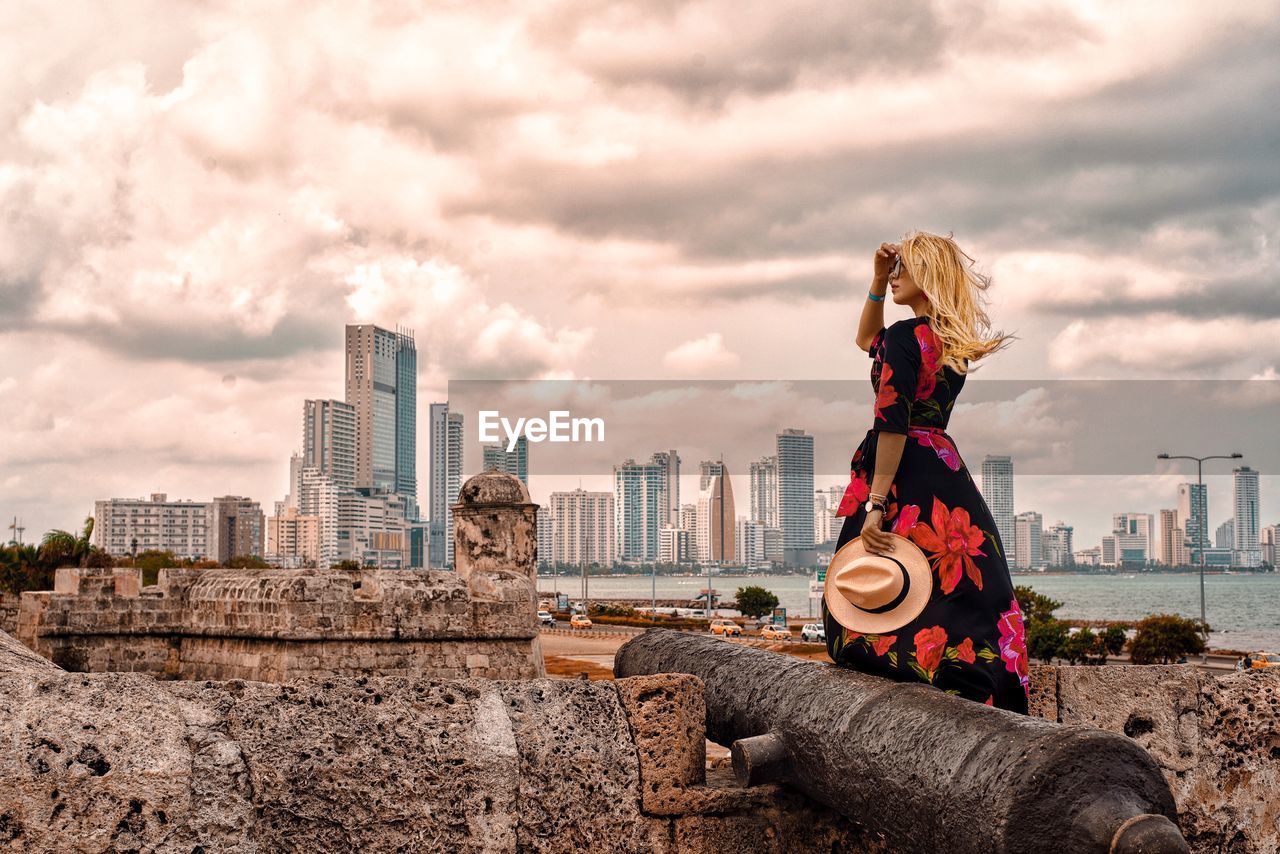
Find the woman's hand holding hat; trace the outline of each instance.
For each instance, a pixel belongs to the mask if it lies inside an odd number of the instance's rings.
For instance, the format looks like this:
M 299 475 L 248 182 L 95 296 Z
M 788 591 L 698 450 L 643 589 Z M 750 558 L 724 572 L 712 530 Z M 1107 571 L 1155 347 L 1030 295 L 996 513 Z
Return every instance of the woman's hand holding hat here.
M 893 549 L 893 541 L 890 535 L 881 528 L 883 517 L 883 511 L 876 509 L 871 509 L 866 515 L 861 532 L 861 538 L 868 552 L 875 554 L 885 554 Z

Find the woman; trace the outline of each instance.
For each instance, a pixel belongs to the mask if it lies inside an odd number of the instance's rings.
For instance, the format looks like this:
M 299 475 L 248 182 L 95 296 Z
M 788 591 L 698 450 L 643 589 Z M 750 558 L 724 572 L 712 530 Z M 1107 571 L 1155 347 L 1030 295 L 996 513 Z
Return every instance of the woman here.
M 927 555 L 933 568 L 933 592 L 920 616 L 892 633 L 873 635 L 849 631 L 831 617 L 824 599 L 823 612 L 829 656 L 839 665 L 901 681 L 921 681 L 964 698 L 1027 714 L 1029 678 L 1022 614 L 1014 595 L 1003 546 L 990 512 L 954 444 L 944 429 L 971 364 L 1005 346 L 1010 336 L 991 332 L 981 298 L 990 280 L 972 270 L 972 261 L 951 238 L 916 231 L 897 244 L 883 243 L 874 256 L 874 274 L 859 322 L 857 344 L 873 358 L 871 377 L 876 395 L 873 426 L 852 456 L 851 480 L 837 514 L 846 517 L 837 546 L 861 535 L 868 552 L 884 553 L 892 547 L 886 529 L 911 539 Z M 884 328 L 883 298 L 891 288 L 894 303 L 910 307 L 915 315 Z

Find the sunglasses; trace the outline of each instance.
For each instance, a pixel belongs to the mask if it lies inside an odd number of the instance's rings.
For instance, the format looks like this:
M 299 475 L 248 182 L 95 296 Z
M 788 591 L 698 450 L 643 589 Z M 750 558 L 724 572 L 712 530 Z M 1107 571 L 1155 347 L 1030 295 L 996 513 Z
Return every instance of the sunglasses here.
M 903 261 L 902 256 L 900 253 L 896 258 L 894 265 L 890 272 L 889 277 L 891 280 L 899 277 L 901 272 Z

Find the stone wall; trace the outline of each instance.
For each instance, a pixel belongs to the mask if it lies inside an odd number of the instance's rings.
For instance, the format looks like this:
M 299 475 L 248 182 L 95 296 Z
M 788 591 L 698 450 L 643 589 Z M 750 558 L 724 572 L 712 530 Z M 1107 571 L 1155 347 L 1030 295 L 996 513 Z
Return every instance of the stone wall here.
M 17 616 L 21 597 L 13 594 L 0 592 L 0 630 L 11 635 L 16 634 Z
M 523 595 L 488 601 L 471 599 L 465 582 L 454 573 L 439 571 L 375 570 L 344 572 L 320 570 L 162 570 L 159 585 L 141 589 L 137 569 L 59 569 L 54 592 L 24 593 L 17 634 L 26 645 L 65 669 L 80 672 L 139 672 L 167 678 L 287 681 L 303 676 L 363 675 L 518 678 L 540 675 L 533 618 L 536 603 L 530 587 Z
M 691 676 L 669 675 L 608 682 L 550 680 L 494 681 L 340 677 L 281 685 L 247 682 L 161 682 L 139 674 L 67 674 L 0 633 L 0 847 L 31 852 L 113 850 L 254 852 L 275 850 L 477 852 L 600 850 L 631 852 L 819 851 L 874 852 L 884 849 L 852 824 L 800 797 L 769 786 L 744 791 L 705 771 L 701 682 Z
M 1129 735 L 1153 757 L 1166 777 L 1178 806 L 1180 828 L 1194 852 L 1280 852 L 1280 672 L 1260 670 L 1217 676 L 1187 665 L 1176 666 L 1033 667 L 1032 714 L 1066 724 L 1083 724 Z
M 515 679 L 544 675 L 537 622 L 535 510 L 523 485 L 512 476 L 491 470 L 468 480 L 454 509 L 457 572 L 433 570 L 322 570 L 164 569 L 156 586 L 142 587 L 139 569 L 58 569 L 53 591 L 23 594 L 15 632 L 22 642 L 68 671 L 140 673 L 171 679 L 247 679 L 280 682 L 306 677 L 376 674 L 382 676 Z

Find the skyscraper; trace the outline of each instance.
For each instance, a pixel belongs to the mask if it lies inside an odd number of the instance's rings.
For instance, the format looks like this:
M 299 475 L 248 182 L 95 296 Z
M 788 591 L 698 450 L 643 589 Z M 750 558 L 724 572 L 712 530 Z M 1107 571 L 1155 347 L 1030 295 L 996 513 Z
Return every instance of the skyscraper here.
M 667 518 L 664 524 L 679 527 L 680 523 L 680 458 L 675 448 L 664 452 L 658 452 L 653 455 L 653 459 L 664 466 L 666 471 L 666 488 L 668 508 Z
M 633 458 L 614 466 L 614 506 L 616 533 L 616 544 L 619 558 L 626 561 L 651 561 L 659 558 L 659 532 L 668 519 L 670 510 L 668 495 L 668 464 L 656 455 L 647 463 L 637 463 Z
M 550 493 L 550 515 L 554 522 L 550 559 L 559 564 L 598 564 L 608 567 L 616 561 L 616 529 L 614 515 L 615 494 L 608 492 L 591 492 L 579 488 L 571 491 Z
M 1238 566 L 1247 567 L 1258 567 L 1261 563 L 1259 497 L 1259 476 L 1257 471 L 1247 466 L 1243 466 L 1233 470 L 1234 474 L 1234 522 L 1233 563 Z
M 508 452 L 504 444 L 486 444 L 482 448 L 484 470 L 495 468 L 518 478 L 527 488 L 528 484 L 528 442 L 526 436 L 522 435 L 517 438 L 514 448 Z
M 778 469 L 776 456 L 767 456 L 750 463 L 749 469 L 750 481 L 750 516 L 751 520 L 767 527 L 778 527 Z
M 1009 565 L 1018 565 L 1019 558 L 1016 552 L 1016 541 L 1014 525 L 1014 495 L 1013 464 L 1010 456 L 987 455 L 984 459 L 982 467 L 982 493 L 984 500 L 992 514 L 1006 559 Z
M 812 436 L 797 428 L 786 428 L 776 435 L 776 452 L 778 471 L 778 514 L 782 537 L 785 562 L 794 565 L 808 565 L 815 559 L 813 510 L 814 484 L 814 441 Z
M 703 470 L 713 472 L 700 492 L 698 504 L 698 533 L 697 540 L 700 548 L 699 559 L 719 563 L 731 562 L 735 555 L 736 515 L 731 480 L 722 461 L 713 464 L 703 463 Z
M 1014 516 L 1015 565 L 1022 569 L 1035 569 L 1044 566 L 1042 547 L 1043 519 L 1040 513 L 1033 511 L 1027 511 Z
M 410 333 L 389 331 L 373 325 L 347 325 L 346 330 L 346 403 L 354 407 L 356 424 L 356 485 L 394 492 L 404 497 L 413 519 L 417 518 L 416 445 L 416 346 Z
M 1073 527 L 1060 521 L 1043 531 L 1041 538 L 1043 562 L 1048 566 L 1058 568 L 1070 567 L 1074 565 L 1074 556 Z
M 1113 526 L 1112 535 L 1115 539 L 1115 564 L 1125 564 L 1144 565 L 1150 561 L 1154 550 L 1154 518 L 1152 514 L 1127 512 L 1113 514 Z
M 1178 523 L 1178 513 L 1176 509 L 1161 509 L 1159 513 L 1159 531 L 1160 537 L 1159 562 L 1168 566 L 1182 566 L 1188 564 L 1185 533 Z
M 304 401 L 304 426 L 302 467 L 315 468 L 331 478 L 335 486 L 344 489 L 354 489 L 356 485 L 356 415 L 354 407 L 342 401 L 314 399 Z
M 1201 564 L 1201 552 L 1208 547 L 1207 496 L 1206 487 L 1202 484 L 1183 483 L 1178 485 L 1178 520 L 1186 538 L 1189 562 L 1194 565 Z
M 428 549 L 430 566 L 438 568 L 453 564 L 453 532 L 451 504 L 456 502 L 461 485 L 464 460 L 463 451 L 463 414 L 451 413 L 447 402 L 430 404 L 429 488 L 428 507 L 429 521 L 428 532 Z
M 211 556 L 222 565 L 226 565 L 232 558 L 252 556 L 261 558 L 265 553 L 265 518 L 259 502 L 240 496 L 223 496 L 214 498 L 212 503 Z

